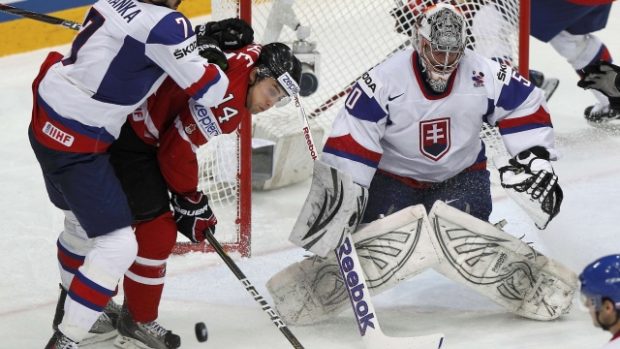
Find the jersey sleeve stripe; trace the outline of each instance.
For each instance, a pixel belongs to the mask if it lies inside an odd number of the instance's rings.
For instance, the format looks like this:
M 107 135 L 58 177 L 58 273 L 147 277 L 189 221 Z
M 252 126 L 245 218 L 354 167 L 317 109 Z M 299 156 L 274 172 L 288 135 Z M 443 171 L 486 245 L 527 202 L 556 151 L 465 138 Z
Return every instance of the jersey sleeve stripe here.
M 525 85 L 523 81 L 511 78 L 509 84 L 503 87 L 498 98 L 497 106 L 509 111 L 513 110 L 517 108 L 523 104 L 534 89 L 534 85 L 530 82 L 529 86 Z
M 191 96 L 196 100 L 202 97 L 210 87 L 218 83 L 221 78 L 218 69 L 211 65 L 208 66 L 205 66 L 205 71 L 201 78 L 196 82 L 185 89 L 184 88 L 185 92 Z
M 516 133 L 525 131 L 537 128 L 546 127 L 553 127 L 549 113 L 541 106 L 537 111 L 531 115 L 515 118 L 501 120 L 498 124 L 500 134 L 504 135 Z
M 354 161 L 362 163 L 373 168 L 377 168 L 382 155 L 383 154 L 369 150 L 358 143 L 355 140 L 350 134 L 337 137 L 332 137 L 328 139 L 323 150 L 325 152 L 341 157 Z

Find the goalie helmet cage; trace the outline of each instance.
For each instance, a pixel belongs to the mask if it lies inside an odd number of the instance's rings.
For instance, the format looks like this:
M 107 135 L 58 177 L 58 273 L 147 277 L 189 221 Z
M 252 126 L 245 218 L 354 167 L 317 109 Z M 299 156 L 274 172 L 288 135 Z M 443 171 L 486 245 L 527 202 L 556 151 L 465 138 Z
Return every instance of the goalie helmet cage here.
M 284 42 L 293 47 L 317 47 L 311 54 L 304 50 L 299 56 L 305 71 L 312 70 L 318 77 L 318 91 L 303 99 L 304 106 L 310 113 L 311 127 L 320 127 L 328 134 L 332 122 L 352 85 L 366 71 L 402 49 L 411 47 L 412 38 L 396 27 L 409 22 L 421 10 L 438 2 L 433 0 L 212 0 L 212 20 L 233 17 L 240 17 L 251 23 L 255 31 L 255 41 L 261 44 L 277 41 Z M 246 256 L 250 255 L 251 181 L 251 130 L 261 138 L 267 138 L 277 143 L 287 135 L 300 140 L 298 149 L 286 142 L 287 163 L 281 168 L 296 169 L 311 166 L 295 107 L 291 104 L 285 107 L 272 109 L 253 117 L 247 116 L 236 134 L 220 136 L 199 151 L 200 175 L 200 188 L 209 195 L 218 219 L 218 237 L 227 251 L 237 251 Z M 466 18 L 468 47 L 487 57 L 506 62 L 518 68 L 521 75 L 528 77 L 529 53 L 530 0 L 456 0 L 451 2 L 461 10 Z M 207 244 L 178 243 L 174 252 L 201 251 L 212 251 Z M 302 171 L 284 172 L 277 165 L 273 176 L 279 180 Z M 276 145 L 275 158 L 279 161 L 279 151 Z M 231 213 L 236 213 L 236 217 L 225 217 Z M 230 155 L 237 153 L 236 162 Z M 314 52 L 319 59 L 312 59 Z

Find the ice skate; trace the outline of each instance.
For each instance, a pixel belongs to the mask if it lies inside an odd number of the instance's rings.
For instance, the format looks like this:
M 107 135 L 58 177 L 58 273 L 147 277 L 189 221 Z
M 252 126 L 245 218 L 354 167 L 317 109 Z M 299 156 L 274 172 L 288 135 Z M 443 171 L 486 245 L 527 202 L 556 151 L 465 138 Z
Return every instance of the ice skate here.
M 588 107 L 584 111 L 584 116 L 589 122 L 596 123 L 604 123 L 620 119 L 620 112 L 610 108 L 609 104 L 603 104 L 599 103 Z
M 77 349 L 79 348 L 76 342 L 73 341 L 67 337 L 59 331 L 55 331 L 55 332 L 45 347 L 45 349 Z
M 121 310 L 121 306 L 119 305 L 111 299 L 110 300 L 97 320 L 92 326 L 87 336 L 80 342 L 82 345 L 86 345 L 101 342 L 112 338 L 118 334 L 116 329 Z M 67 291 L 60 285 L 60 292 L 52 325 L 53 330 L 57 332 L 58 330 L 58 326 L 61 322 L 64 316 L 64 305 L 67 295 Z
M 117 348 L 126 349 L 175 349 L 180 347 L 181 341 L 180 337 L 165 328 L 155 321 L 145 323 L 135 322 L 132 318 L 127 308 L 123 307 L 118 323 L 118 330 L 119 334 L 114 343 Z
M 534 70 L 529 71 L 530 76 L 530 80 L 534 83 L 535 86 L 541 88 L 544 92 L 546 101 L 549 101 L 552 96 L 558 87 L 559 85 L 559 79 L 555 78 L 545 78 L 544 73 Z

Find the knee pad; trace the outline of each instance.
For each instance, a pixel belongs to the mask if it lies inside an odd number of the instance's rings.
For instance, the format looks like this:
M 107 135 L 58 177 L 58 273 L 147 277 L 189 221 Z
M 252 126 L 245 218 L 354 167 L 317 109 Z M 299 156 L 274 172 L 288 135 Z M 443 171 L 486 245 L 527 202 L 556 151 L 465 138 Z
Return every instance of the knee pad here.
M 551 46 L 570 63 L 575 70 L 578 70 L 583 68 L 594 60 L 600 54 L 601 48 L 604 48 L 604 45 L 600 39 L 594 35 L 590 34 L 580 35 L 573 35 L 563 30 L 550 41 Z
M 137 243 L 133 229 L 130 227 L 125 227 L 95 238 L 92 250 L 87 254 L 84 264 L 79 270 L 82 274 L 94 282 L 108 289 L 113 290 L 116 286 L 119 280 L 135 259 L 137 254 Z

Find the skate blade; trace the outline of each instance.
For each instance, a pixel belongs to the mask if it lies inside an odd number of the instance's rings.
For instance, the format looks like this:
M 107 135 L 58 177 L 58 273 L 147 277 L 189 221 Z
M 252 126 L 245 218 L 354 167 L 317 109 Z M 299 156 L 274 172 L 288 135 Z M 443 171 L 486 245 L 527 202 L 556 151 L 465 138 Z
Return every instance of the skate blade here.
M 133 338 L 124 336 L 119 334 L 116 338 L 114 342 L 114 346 L 118 348 L 125 349 L 152 349 L 152 347 L 148 346 L 145 344 Z
M 559 79 L 555 78 L 549 78 L 544 81 L 540 88 L 544 91 L 546 101 L 549 101 L 552 96 L 558 87 L 559 83 Z
M 85 338 L 79 343 L 80 347 L 85 346 L 91 345 L 97 343 L 103 342 L 111 339 L 118 335 L 118 331 L 114 330 L 109 332 L 99 334 L 95 334 L 91 336 Z

